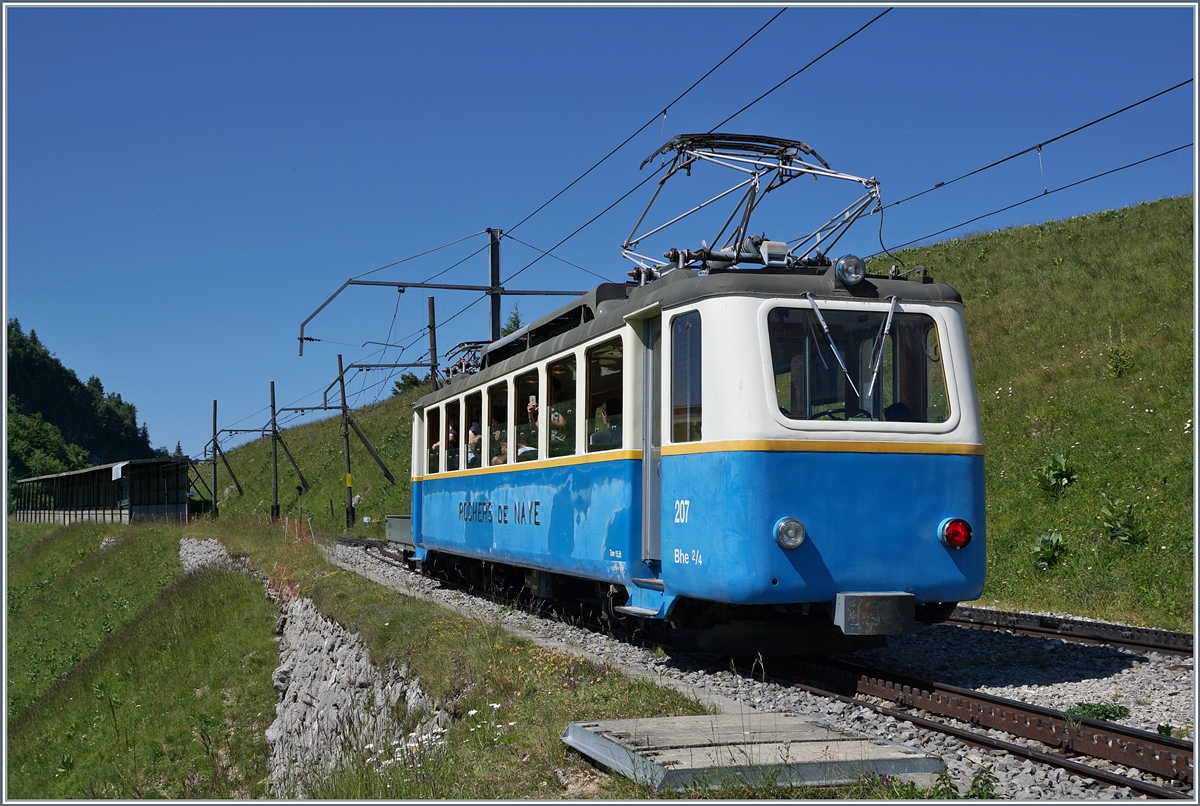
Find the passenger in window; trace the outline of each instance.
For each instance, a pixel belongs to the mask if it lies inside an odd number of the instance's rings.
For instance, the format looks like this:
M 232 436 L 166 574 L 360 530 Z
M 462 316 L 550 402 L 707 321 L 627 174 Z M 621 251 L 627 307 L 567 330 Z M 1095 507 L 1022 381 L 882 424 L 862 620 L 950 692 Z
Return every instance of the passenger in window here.
M 912 422 L 916 421 L 916 417 L 910 408 L 904 403 L 898 401 L 884 409 L 884 420 L 891 422 Z
M 536 433 L 533 429 L 518 429 L 516 461 L 520 462 L 533 460 L 537 458 Z M 533 445 L 527 444 L 533 441 Z
M 598 430 L 592 434 L 589 440 L 590 447 L 594 449 L 601 449 L 619 447 L 622 443 L 622 438 L 620 422 L 621 406 L 621 399 L 614 398 L 606 401 L 596 411 Z
M 575 452 L 574 435 L 573 412 L 571 408 L 572 401 L 551 405 L 548 417 L 550 428 L 549 434 L 550 446 L 549 450 L 552 457 L 570 455 Z
M 539 403 L 536 394 L 529 394 L 524 422 L 518 422 L 516 434 L 517 452 L 516 461 L 530 461 L 538 458 L 538 435 L 537 431 Z M 536 389 L 536 381 L 527 386 L 525 382 L 519 382 L 519 388 L 523 387 Z
M 548 417 L 551 428 L 565 429 L 569 423 L 559 405 L 550 406 L 550 411 Z M 536 424 L 537 420 L 539 407 L 536 401 L 531 401 L 527 408 L 529 416 L 529 420 L 531 424 Z M 567 404 L 560 404 L 564 406 Z
M 498 419 L 493 412 L 490 427 L 491 432 L 490 447 L 490 465 L 500 465 L 507 462 L 507 454 L 508 448 L 506 438 L 506 425 Z
M 472 423 L 469 429 L 467 441 L 467 466 L 471 468 L 480 467 L 480 454 L 482 439 L 482 435 L 480 427 L 478 423 Z
M 459 446 L 456 429 L 452 422 L 448 428 L 448 432 L 446 448 L 447 454 L 447 470 L 457 469 L 458 462 Z

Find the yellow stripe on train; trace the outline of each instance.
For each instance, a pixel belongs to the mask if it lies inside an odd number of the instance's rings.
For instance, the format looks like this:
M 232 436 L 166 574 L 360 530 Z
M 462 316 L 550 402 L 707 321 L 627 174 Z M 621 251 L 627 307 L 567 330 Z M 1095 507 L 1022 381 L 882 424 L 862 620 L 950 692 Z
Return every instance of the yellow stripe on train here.
M 788 451 L 813 452 L 879 453 L 928 454 L 939 455 L 984 455 L 984 446 L 980 444 L 886 441 L 814 440 L 768 440 L 732 440 L 689 443 L 663 446 L 662 455 L 667 456 L 717 452 L 765 452 Z
M 433 478 L 456 478 L 465 476 L 512 472 L 530 469 L 542 469 L 619 460 L 642 460 L 642 450 L 610 450 L 601 452 L 548 459 L 527 461 L 514 464 L 506 463 L 498 465 L 445 472 L 412 477 L 412 481 L 421 481 Z

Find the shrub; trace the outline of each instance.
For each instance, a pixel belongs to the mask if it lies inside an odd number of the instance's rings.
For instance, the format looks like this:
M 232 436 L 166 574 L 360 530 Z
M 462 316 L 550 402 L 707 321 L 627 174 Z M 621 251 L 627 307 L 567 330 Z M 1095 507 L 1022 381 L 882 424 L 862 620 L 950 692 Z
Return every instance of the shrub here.
M 1147 539 L 1147 534 L 1139 516 L 1134 512 L 1134 504 L 1128 503 L 1121 499 L 1110 499 L 1106 494 L 1100 493 L 1104 503 L 1101 510 L 1101 519 L 1106 532 L 1123 545 L 1130 546 L 1136 546 L 1145 543 Z
M 1109 333 L 1109 343 L 1106 348 L 1107 358 L 1104 374 L 1107 377 L 1119 378 L 1132 367 L 1132 353 L 1124 344 L 1124 332 L 1122 328 L 1120 335 L 1120 341 L 1113 343 L 1111 327 Z
M 1052 494 L 1056 498 L 1060 497 L 1067 487 L 1075 483 L 1077 479 L 1076 469 L 1070 465 L 1066 456 L 1061 454 L 1050 457 L 1045 464 L 1034 473 L 1035 478 L 1042 489 Z
M 1031 551 L 1035 556 L 1035 563 L 1040 567 L 1045 569 L 1055 565 L 1066 555 L 1067 551 L 1062 535 L 1055 531 L 1050 533 L 1041 535 L 1035 540 Z

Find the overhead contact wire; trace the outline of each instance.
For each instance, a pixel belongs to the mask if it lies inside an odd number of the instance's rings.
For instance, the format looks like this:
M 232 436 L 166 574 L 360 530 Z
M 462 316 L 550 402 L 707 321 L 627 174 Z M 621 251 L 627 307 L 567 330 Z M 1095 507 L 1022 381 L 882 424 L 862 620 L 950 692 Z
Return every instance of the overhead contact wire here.
M 1190 78 L 1175 85 L 1101 117 L 1044 141 L 1038 143 L 1006 157 L 947 181 L 939 183 L 925 190 L 890 203 L 885 207 L 890 207 L 919 197 L 938 189 L 945 187 L 1034 151 L 1038 151 L 1046 145 L 1053 143 L 1148 102 L 1191 83 L 1195 80 Z
M 1004 212 L 1045 197 L 1103 177 L 1121 171 L 1161 158 L 1185 149 L 1190 148 L 1195 144 L 1188 143 L 1146 158 L 1112 169 L 1105 171 L 1054 189 L 1042 192 L 1023 200 L 975 217 L 960 223 L 898 245 L 897 249 L 903 248 L 954 230 L 991 216 Z M 881 252 L 868 256 L 868 259 L 879 256 Z
M 813 59 L 807 64 L 743 107 L 711 128 L 708 133 L 713 132 L 762 100 L 801 74 L 815 64 L 869 27 L 893 9 L 889 7 L 855 31 L 844 38 Z
M 657 169 L 648 175 L 640 182 L 631 189 L 571 233 L 538 257 L 503 281 L 507 283 L 545 257 L 588 226 L 604 215 L 639 189 L 662 170 L 661 164 Z
M 389 268 L 452 246 L 479 235 L 484 234 L 485 231 L 480 231 L 463 237 L 456 240 L 411 256 L 402 259 L 363 273 L 355 276 L 351 279 L 357 279 L 384 269 Z
M 784 8 L 779 11 L 742 43 L 644 124 L 591 167 L 544 203 L 508 230 L 510 232 L 515 230 L 534 216 L 610 158 L 681 100 L 755 38 L 788 9 Z

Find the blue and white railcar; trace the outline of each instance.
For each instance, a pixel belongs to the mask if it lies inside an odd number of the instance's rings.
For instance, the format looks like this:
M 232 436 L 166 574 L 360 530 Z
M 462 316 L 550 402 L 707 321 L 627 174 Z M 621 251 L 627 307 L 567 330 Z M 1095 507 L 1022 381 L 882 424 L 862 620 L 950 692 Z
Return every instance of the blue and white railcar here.
M 486 349 L 484 367 L 417 401 L 413 427 L 412 486 L 414 559 L 426 563 L 450 556 L 528 570 L 528 583 L 544 596 L 557 585 L 592 591 L 618 614 L 669 622 L 701 648 L 724 648 L 742 638 L 765 653 L 853 645 L 853 637 L 892 634 L 947 617 L 955 603 L 980 596 L 985 574 L 983 443 L 961 300 L 956 291 L 918 271 L 907 278 L 864 276 L 859 259 L 771 261 L 772 242 L 746 238 L 741 249 L 761 252 L 763 268 L 745 271 L 706 255 L 705 267 L 646 272 L 637 283 L 604 285 Z
M 708 606 L 821 606 L 847 635 L 909 630 L 921 608 L 933 612 L 980 595 L 984 579 L 983 446 L 961 302 L 948 285 L 871 277 L 846 287 L 831 269 L 817 275 L 673 272 L 645 286 L 603 286 L 491 349 L 505 358 L 420 400 L 414 416 L 413 535 L 419 561 L 436 552 L 598 582 L 617 594 L 616 611 L 653 619 L 669 619 L 682 601 L 700 615 Z

